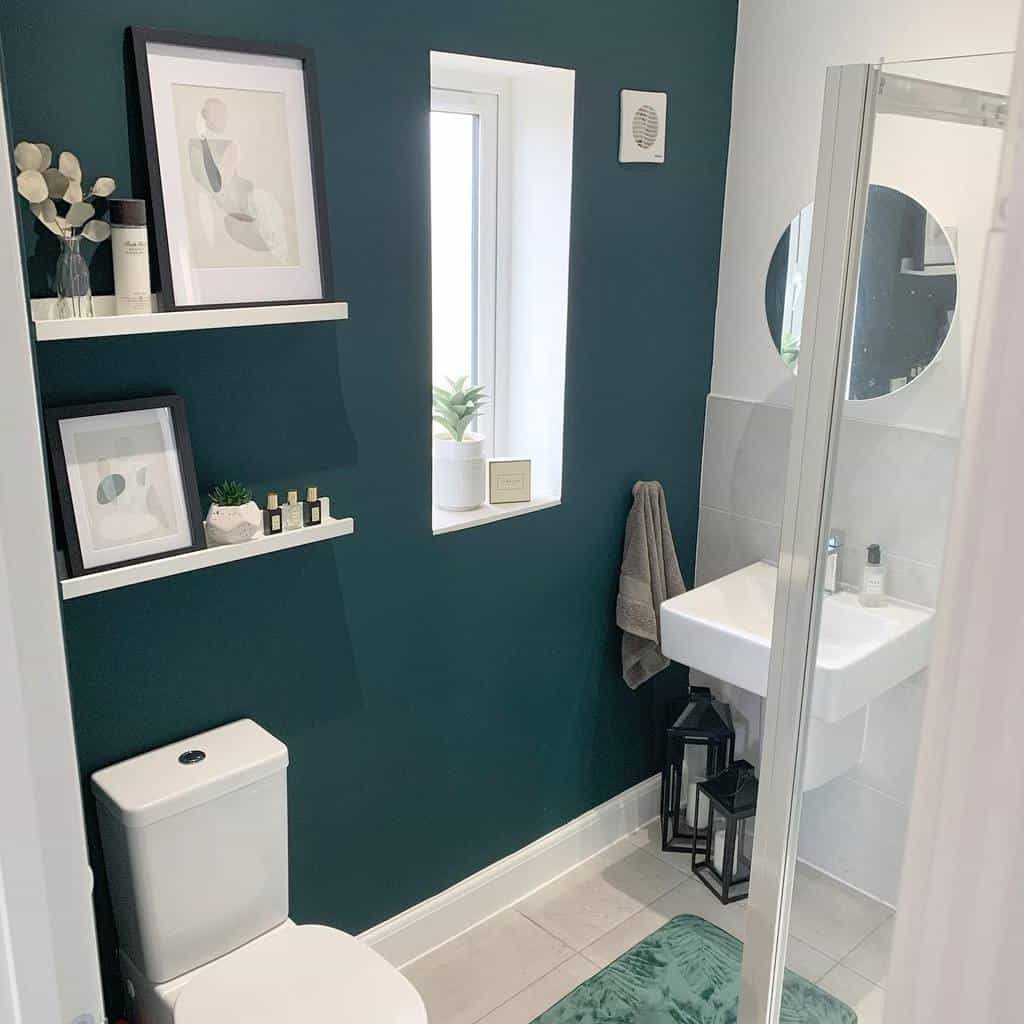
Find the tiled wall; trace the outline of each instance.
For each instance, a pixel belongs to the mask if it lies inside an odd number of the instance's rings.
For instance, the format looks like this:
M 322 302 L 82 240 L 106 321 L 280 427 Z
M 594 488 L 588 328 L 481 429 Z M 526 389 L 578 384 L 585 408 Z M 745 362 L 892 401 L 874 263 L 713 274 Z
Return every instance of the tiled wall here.
M 833 499 L 832 525 L 845 535 L 840 568 L 841 581 L 857 586 L 867 544 L 877 542 L 882 546 L 888 568 L 888 590 L 895 597 L 935 606 L 958 446 L 958 439 L 923 431 L 844 418 L 842 425 Z M 889 691 L 870 706 L 863 762 L 849 774 L 805 795 L 800 842 L 800 858 L 887 902 L 895 903 L 925 686 L 923 674 Z M 711 395 L 707 406 L 696 575 L 698 583 L 707 582 L 759 559 L 777 561 L 791 417 L 789 408 Z M 757 757 L 761 700 L 729 686 L 728 695 L 750 753 Z

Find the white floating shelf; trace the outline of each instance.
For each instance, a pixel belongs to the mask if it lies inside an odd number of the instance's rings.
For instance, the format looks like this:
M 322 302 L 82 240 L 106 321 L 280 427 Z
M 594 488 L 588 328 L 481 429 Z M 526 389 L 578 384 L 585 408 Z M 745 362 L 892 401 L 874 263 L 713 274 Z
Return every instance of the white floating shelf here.
M 341 320 L 348 319 L 348 304 L 344 302 L 320 302 L 147 313 L 116 316 L 113 296 L 94 296 L 94 316 L 89 318 L 53 319 L 56 299 L 32 299 L 32 313 L 38 341 L 105 338 L 165 332 Z M 153 296 L 150 303 L 155 311 L 157 297 Z
M 67 600 L 218 565 L 353 534 L 355 528 L 353 518 L 330 519 L 320 526 L 307 527 L 271 536 L 259 535 L 251 541 L 232 545 L 212 545 L 204 550 L 167 557 L 61 580 L 62 597 Z

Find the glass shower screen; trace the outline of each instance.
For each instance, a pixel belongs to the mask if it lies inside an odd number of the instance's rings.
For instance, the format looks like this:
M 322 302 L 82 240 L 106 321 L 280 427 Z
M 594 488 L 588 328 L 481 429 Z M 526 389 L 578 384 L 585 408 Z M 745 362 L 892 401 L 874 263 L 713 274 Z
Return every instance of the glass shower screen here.
M 891 934 L 902 882 L 915 865 L 904 863 L 903 847 L 916 773 L 929 771 L 917 758 L 964 397 L 999 174 L 1013 54 L 966 58 L 829 69 L 810 242 L 803 238 L 809 213 L 795 210 L 791 236 L 780 241 L 766 289 L 767 316 L 780 352 L 797 374 L 777 577 L 767 698 L 765 703 L 758 806 L 740 1002 L 740 1024 L 766 1024 L 791 1019 L 799 1000 L 820 999 L 822 1020 L 841 1022 L 847 1006 L 862 1024 L 882 1024 Z M 794 303 L 803 312 L 800 328 L 784 326 Z

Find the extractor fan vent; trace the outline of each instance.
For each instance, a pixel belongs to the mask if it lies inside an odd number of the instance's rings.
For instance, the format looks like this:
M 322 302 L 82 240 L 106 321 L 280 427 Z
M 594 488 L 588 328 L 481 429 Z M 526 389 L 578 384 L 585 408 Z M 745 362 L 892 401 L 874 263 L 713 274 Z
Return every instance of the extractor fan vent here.
M 626 90 L 621 91 L 621 114 L 619 162 L 663 162 L 665 154 L 665 125 L 667 102 L 667 94 Z

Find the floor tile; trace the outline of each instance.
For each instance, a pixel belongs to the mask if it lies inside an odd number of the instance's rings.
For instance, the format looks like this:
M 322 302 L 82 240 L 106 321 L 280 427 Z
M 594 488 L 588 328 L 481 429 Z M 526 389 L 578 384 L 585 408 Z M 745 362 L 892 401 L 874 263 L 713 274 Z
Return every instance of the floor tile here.
M 692 878 L 691 867 L 691 854 L 668 852 L 661 849 L 661 824 L 658 818 L 647 825 L 634 832 L 628 837 L 630 842 L 666 863 L 671 865 Z
M 786 966 L 804 979 L 813 983 L 817 983 L 830 971 L 836 966 L 836 962 L 824 953 L 790 934 L 787 947 Z
M 835 960 L 841 960 L 891 916 L 889 908 L 805 865 L 798 864 L 791 912 L 790 933 Z
M 586 947 L 680 883 L 680 875 L 678 871 L 624 839 L 517 904 L 516 909 L 577 951 Z
M 572 951 L 556 938 L 514 910 L 506 910 L 408 965 L 403 972 L 419 991 L 426 1005 L 431 1024 L 472 1024 L 573 956 Z
M 478 1024 L 528 1024 L 595 973 L 599 967 L 578 954 L 538 980 L 484 1017 Z
M 858 1024 L 883 1024 L 884 998 L 884 991 L 865 978 L 839 964 L 829 972 L 820 982 L 820 987 L 845 1003 L 857 1014 Z
M 650 906 L 643 909 L 583 950 L 583 955 L 599 966 L 605 966 L 673 918 L 681 914 L 695 914 L 714 924 L 743 941 L 745 934 L 745 902 L 723 906 L 698 880 L 690 880 L 674 889 Z M 836 965 L 836 961 L 791 935 L 787 952 L 787 966 L 807 980 L 815 983 Z
M 865 939 L 841 961 L 843 965 L 868 979 L 884 989 L 886 985 L 894 922 L 892 917 Z
M 680 914 L 695 914 L 722 928 L 742 940 L 744 932 L 744 903 L 723 906 L 698 880 L 688 879 L 649 906 L 643 909 L 582 950 L 583 955 L 599 966 L 605 966 L 667 922 Z

